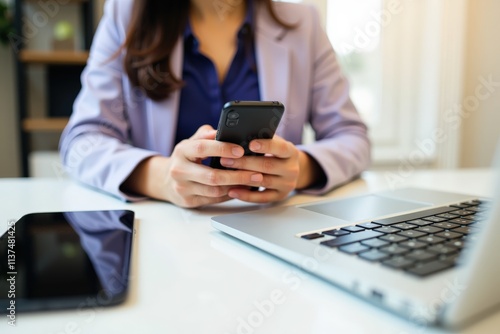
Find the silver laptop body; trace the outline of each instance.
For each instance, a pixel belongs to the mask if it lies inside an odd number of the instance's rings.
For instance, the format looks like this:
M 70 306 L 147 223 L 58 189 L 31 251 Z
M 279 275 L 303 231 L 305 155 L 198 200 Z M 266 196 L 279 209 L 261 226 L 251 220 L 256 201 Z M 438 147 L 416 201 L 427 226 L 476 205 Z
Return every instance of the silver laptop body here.
M 500 244 L 498 240 L 500 235 L 500 201 L 488 202 L 489 209 L 483 212 L 481 221 L 472 225 L 476 232 L 467 235 L 464 249 L 454 258 L 457 264 L 428 275 L 417 275 L 410 273 L 408 268 L 396 269 L 389 267 L 382 262 L 372 261 L 361 258 L 362 253 L 349 254 L 336 247 L 330 247 L 322 244 L 344 236 L 321 235 L 324 231 L 339 230 L 343 227 L 379 221 L 388 221 L 394 217 L 404 215 L 408 217 L 423 210 L 444 207 L 477 199 L 477 196 L 441 192 L 412 188 L 370 194 L 337 200 L 328 200 L 311 204 L 286 207 L 277 207 L 249 212 L 223 215 L 212 218 L 214 227 L 219 230 L 287 261 L 381 307 L 388 309 L 424 326 L 433 325 L 448 327 L 460 327 L 491 310 L 500 303 L 500 290 L 496 287 L 500 279 Z M 497 179 L 495 200 L 500 198 L 500 178 Z M 308 241 L 304 236 L 317 236 L 316 233 L 323 236 Z M 456 236 L 452 230 L 442 229 L 450 236 Z M 422 268 L 418 267 L 413 271 L 422 274 Z M 447 260 L 446 254 L 442 254 L 438 256 Z M 452 243 L 454 239 L 449 239 L 446 244 Z M 416 251 L 412 248 L 406 255 Z M 394 246 L 391 250 L 401 249 Z

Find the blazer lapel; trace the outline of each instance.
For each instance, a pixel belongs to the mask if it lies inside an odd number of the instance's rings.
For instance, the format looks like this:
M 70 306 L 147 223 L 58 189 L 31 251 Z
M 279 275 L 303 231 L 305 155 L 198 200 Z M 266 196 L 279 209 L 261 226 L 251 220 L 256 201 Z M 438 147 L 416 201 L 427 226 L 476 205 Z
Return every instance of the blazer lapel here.
M 258 6 L 256 18 L 256 32 L 255 36 L 256 42 L 256 50 L 257 66 L 259 78 L 260 94 L 262 100 L 267 101 L 281 101 L 286 106 L 288 105 L 289 89 L 290 82 L 289 78 L 290 72 L 290 52 L 288 48 L 281 43 L 281 40 L 286 33 L 286 29 L 275 23 L 263 6 Z
M 175 92 L 171 93 L 170 97 L 164 101 L 156 102 L 149 100 L 148 107 L 149 121 L 150 119 L 149 128 L 150 132 L 149 137 L 152 142 L 151 144 L 155 151 L 165 155 L 170 155 L 173 149 L 177 124 L 180 95 L 180 90 L 176 90 Z M 174 75 L 178 78 L 182 78 L 183 40 L 181 36 L 177 42 L 172 53 L 171 64 L 171 68 Z

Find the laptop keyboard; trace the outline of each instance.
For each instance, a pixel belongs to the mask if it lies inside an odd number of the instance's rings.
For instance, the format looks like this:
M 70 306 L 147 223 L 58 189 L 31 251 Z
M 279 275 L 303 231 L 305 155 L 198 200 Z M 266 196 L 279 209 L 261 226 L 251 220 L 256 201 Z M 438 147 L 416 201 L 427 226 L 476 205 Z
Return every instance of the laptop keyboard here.
M 319 233 L 303 235 L 302 238 L 310 240 L 325 238 L 330 239 L 320 242 L 321 245 L 332 248 L 337 248 L 341 251 L 371 262 L 379 263 L 393 269 L 405 271 L 416 276 L 425 277 L 453 267 L 459 264 L 458 258 L 466 243 L 474 237 L 474 233 L 478 231 L 482 223 L 486 218 L 486 211 L 491 203 L 483 200 L 473 200 L 445 207 L 441 207 L 418 212 L 336 229 L 325 230 Z

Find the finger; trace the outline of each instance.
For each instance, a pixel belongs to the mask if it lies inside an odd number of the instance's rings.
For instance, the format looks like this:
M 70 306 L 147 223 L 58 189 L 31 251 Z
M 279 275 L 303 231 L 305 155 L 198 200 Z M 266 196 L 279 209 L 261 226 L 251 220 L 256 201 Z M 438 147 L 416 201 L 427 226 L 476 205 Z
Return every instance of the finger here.
M 228 196 L 226 196 L 215 198 L 207 197 L 203 196 L 193 195 L 188 198 L 184 199 L 179 205 L 185 208 L 197 208 L 203 206 L 220 203 L 233 199 Z
M 216 130 L 210 125 L 202 125 L 195 133 L 194 135 L 189 138 L 191 139 L 215 139 L 216 134 Z
M 274 156 L 281 158 L 288 158 L 292 157 L 295 153 L 296 149 L 294 145 L 289 142 L 278 136 L 276 136 L 272 139 L 258 139 L 251 142 L 249 146 L 250 150 L 256 153 L 271 154 Z
M 246 186 L 260 186 L 264 179 L 264 176 L 260 173 L 256 173 L 252 171 L 236 170 L 227 170 L 215 169 L 206 167 L 204 173 L 199 173 L 193 176 L 193 181 L 203 184 L 211 186 L 235 186 L 239 185 Z
M 231 197 L 227 196 L 222 197 L 218 198 L 211 198 L 200 196 L 194 198 L 195 202 L 197 202 L 197 207 L 202 206 L 210 205 L 220 203 L 225 202 L 232 199 Z
M 253 191 L 246 189 L 242 189 L 236 188 L 230 190 L 228 194 L 229 197 L 247 202 L 256 203 L 266 203 L 275 202 L 281 200 L 285 198 L 287 194 L 280 192 L 274 189 L 266 189 L 262 191 Z
M 195 196 L 205 197 L 212 198 L 218 198 L 227 196 L 229 191 L 232 187 L 233 186 L 210 186 L 193 182 L 192 182 L 190 186 L 191 188 L 191 193 Z
M 253 186 L 260 186 L 264 178 L 262 174 L 250 171 L 232 170 L 224 170 L 211 168 L 200 164 L 183 164 L 171 169 L 171 175 L 175 180 L 187 182 L 192 182 L 207 186 L 234 186 L 238 185 Z M 206 195 L 200 192 L 199 195 Z M 183 189 L 178 190 L 182 191 Z
M 208 139 L 197 139 L 195 140 L 186 140 L 182 142 L 181 151 L 185 158 L 189 160 L 193 161 L 200 158 L 214 157 L 241 158 L 244 154 L 244 149 L 240 146 L 235 144 L 222 142 L 217 141 Z
M 286 159 L 282 159 L 271 156 L 245 156 L 239 159 L 227 158 L 221 158 L 221 165 L 225 167 L 243 170 L 258 172 L 265 174 L 274 175 L 281 175 L 287 170 L 288 166 Z

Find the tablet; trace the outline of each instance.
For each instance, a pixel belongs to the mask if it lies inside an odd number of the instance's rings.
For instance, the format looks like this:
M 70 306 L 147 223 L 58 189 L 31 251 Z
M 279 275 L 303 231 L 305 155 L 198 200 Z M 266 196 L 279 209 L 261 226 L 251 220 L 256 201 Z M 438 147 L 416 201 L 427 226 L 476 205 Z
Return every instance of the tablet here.
M 105 211 L 56 212 L 50 213 L 37 213 L 25 215 L 15 223 L 10 223 L 9 230 L 0 237 L 0 312 L 8 315 L 20 312 L 92 307 L 117 305 L 125 300 L 129 289 L 131 256 L 134 231 L 134 212 L 126 210 L 111 210 Z

